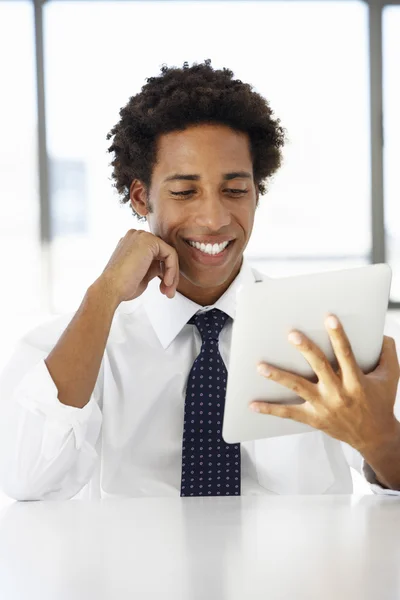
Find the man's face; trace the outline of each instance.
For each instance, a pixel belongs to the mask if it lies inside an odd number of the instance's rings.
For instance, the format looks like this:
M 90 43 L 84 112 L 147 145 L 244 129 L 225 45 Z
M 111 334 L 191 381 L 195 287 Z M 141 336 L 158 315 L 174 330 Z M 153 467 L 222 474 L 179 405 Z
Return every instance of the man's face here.
M 210 124 L 202 125 L 162 135 L 158 140 L 157 151 L 157 163 L 153 171 L 149 197 L 150 213 L 143 203 L 132 202 L 136 210 L 147 217 L 150 231 L 176 249 L 179 258 L 180 272 L 179 291 L 194 299 L 224 292 L 240 270 L 243 252 L 249 240 L 253 225 L 257 196 L 254 181 L 248 134 L 234 131 L 227 126 Z M 203 246 L 196 248 L 190 245 L 189 241 L 213 245 L 212 254 L 208 253 L 211 249 Z M 226 248 L 219 243 L 230 241 Z

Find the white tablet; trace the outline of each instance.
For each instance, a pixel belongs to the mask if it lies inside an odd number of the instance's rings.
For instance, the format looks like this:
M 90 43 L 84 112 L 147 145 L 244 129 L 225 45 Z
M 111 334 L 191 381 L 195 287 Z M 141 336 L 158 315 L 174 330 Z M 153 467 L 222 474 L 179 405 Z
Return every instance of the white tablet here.
M 244 286 L 237 296 L 236 314 L 233 326 L 222 436 L 228 444 L 271 437 L 315 431 L 312 427 L 293 420 L 254 412 L 249 409 L 249 403 L 255 399 L 288 404 L 303 403 L 303 399 L 290 390 L 257 374 L 258 362 L 265 362 L 309 379 L 316 378 L 315 373 L 301 353 L 287 339 L 291 329 L 300 330 L 320 347 L 336 370 L 338 366 L 324 321 L 328 312 L 337 315 L 343 325 L 351 344 L 356 360 L 364 373 L 370 372 L 378 365 L 383 341 L 385 321 L 389 300 L 392 271 L 388 264 L 377 264 L 361 267 L 275 279 L 271 278 Z

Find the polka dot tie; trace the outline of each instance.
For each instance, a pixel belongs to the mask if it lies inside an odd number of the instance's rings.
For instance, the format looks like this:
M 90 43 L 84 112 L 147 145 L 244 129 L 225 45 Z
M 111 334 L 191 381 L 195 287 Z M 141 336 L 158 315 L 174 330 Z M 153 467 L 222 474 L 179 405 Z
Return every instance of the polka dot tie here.
M 229 316 L 218 309 L 212 310 L 194 315 L 188 322 L 197 326 L 202 338 L 202 344 L 200 352 L 193 364 L 188 378 L 185 403 L 182 454 L 181 496 L 214 496 L 241 495 L 240 469 L 240 444 L 226 444 L 221 435 L 224 411 L 227 377 L 227 370 L 219 351 L 219 335 Z

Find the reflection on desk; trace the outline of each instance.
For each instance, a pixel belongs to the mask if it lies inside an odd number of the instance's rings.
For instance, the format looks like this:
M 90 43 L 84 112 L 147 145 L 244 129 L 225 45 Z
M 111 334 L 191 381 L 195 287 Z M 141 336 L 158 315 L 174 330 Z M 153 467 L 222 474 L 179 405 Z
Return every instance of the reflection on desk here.
M 397 497 L 336 495 L 332 496 L 275 496 L 196 498 L 147 498 L 92 502 L 76 501 L 15 503 L 0 514 L 0 599 L 5 600 L 123 600 L 127 599 L 222 600 L 280 599 L 301 600 L 398 600 L 400 596 L 400 501 Z

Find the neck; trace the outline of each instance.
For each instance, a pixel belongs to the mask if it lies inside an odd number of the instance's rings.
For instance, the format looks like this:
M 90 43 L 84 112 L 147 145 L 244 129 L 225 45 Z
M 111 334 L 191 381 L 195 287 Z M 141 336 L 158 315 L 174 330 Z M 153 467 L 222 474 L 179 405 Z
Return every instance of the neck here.
M 209 306 L 214 304 L 225 292 L 240 272 L 242 262 L 238 267 L 233 270 L 229 278 L 220 285 L 212 287 L 201 287 L 194 284 L 183 276 L 181 276 L 178 286 L 177 291 L 189 299 L 201 306 Z

